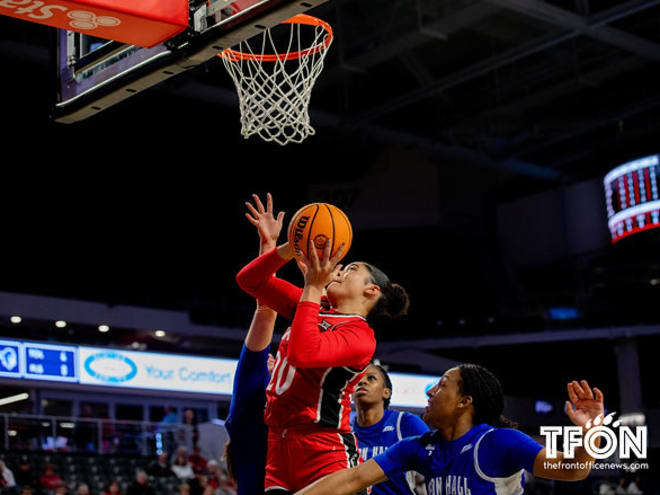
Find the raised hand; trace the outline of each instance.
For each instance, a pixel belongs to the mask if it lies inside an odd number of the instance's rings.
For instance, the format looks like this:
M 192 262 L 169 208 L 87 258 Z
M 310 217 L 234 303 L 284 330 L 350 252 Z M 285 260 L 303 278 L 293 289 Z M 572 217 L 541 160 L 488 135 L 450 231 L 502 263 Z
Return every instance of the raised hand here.
M 323 290 L 327 284 L 336 279 L 342 266 L 337 263 L 342 257 L 345 247 L 343 242 L 333 256 L 331 256 L 331 243 L 327 242 L 324 249 L 322 258 L 319 259 L 317 251 L 311 239 L 308 250 L 308 257 L 302 254 L 302 261 L 306 269 L 305 274 L 305 285 L 314 287 Z
M 591 419 L 591 423 L 599 415 L 604 415 L 604 399 L 603 394 L 599 389 L 594 387 L 593 392 L 586 380 L 582 380 L 580 383 L 573 381 L 567 384 L 568 393 L 570 401 L 566 401 L 565 406 L 565 412 L 574 425 L 584 427 Z
M 256 227 L 259 235 L 262 247 L 266 247 L 270 249 L 275 246 L 283 225 L 284 211 L 280 211 L 276 218 L 273 213 L 273 201 L 271 193 L 267 193 L 267 204 L 265 209 L 263 204 L 257 195 L 253 193 L 254 206 L 249 202 L 244 203 L 250 212 L 245 214 L 249 222 Z

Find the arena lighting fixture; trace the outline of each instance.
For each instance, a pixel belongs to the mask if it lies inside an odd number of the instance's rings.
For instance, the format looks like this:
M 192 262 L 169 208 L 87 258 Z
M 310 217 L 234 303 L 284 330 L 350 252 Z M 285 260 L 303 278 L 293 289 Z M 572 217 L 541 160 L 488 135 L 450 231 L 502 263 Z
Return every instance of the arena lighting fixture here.
M 72 429 L 75 427 L 74 423 L 70 422 L 63 422 L 58 425 L 62 428 L 68 429 Z
M 624 164 L 610 171 L 603 180 L 608 218 L 608 226 L 614 243 L 627 236 L 646 230 L 660 228 L 660 195 L 658 189 L 658 183 L 660 179 L 660 155 L 651 155 Z
M 65 328 L 67 324 L 67 322 L 62 320 L 59 320 L 55 322 L 55 326 L 58 328 Z
M 108 332 L 110 329 L 108 325 L 99 325 L 98 330 L 103 333 Z
M 2 399 L 0 399 L 0 406 L 28 399 L 30 394 L 26 393 L 22 393 L 15 395 L 6 397 Z
M 10 319 L 11 323 L 18 324 L 22 322 L 22 318 L 20 316 L 16 315 L 13 315 L 15 316 L 11 316 Z
M 165 337 L 166 333 L 165 331 L 161 330 L 155 330 L 155 336 L 160 338 Z

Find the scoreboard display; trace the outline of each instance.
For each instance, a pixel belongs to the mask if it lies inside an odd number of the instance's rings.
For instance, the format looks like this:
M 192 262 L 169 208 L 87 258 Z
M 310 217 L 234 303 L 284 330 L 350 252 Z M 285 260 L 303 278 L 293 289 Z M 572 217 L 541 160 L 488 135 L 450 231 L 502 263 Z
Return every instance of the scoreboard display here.
M 77 346 L 72 346 L 4 340 L 0 340 L 0 377 L 5 377 L 64 382 L 78 382 L 79 378 L 77 358 Z
M 71 382 L 78 382 L 78 374 L 76 368 L 76 347 L 70 346 L 29 343 L 24 343 L 23 346 L 25 358 L 25 369 L 24 378 L 40 380 Z
M 642 231 L 660 227 L 660 197 L 658 193 L 658 180 L 660 180 L 660 155 L 651 155 L 624 164 L 614 169 L 607 174 L 604 181 L 608 219 L 608 224 L 613 244 L 625 237 Z

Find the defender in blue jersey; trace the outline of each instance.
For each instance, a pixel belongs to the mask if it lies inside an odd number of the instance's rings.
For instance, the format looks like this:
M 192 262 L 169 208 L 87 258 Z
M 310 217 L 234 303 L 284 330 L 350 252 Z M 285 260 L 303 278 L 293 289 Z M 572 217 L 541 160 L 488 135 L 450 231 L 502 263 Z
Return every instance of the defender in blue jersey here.
M 463 364 L 446 372 L 437 384 L 427 392 L 429 399 L 423 420 L 438 431 L 403 440 L 392 446 L 384 453 L 356 467 L 329 475 L 297 493 L 301 495 L 349 495 L 373 484 L 382 482 L 399 473 L 413 469 L 425 476 L 428 495 L 521 495 L 524 490 L 524 470 L 532 471 L 534 476 L 557 480 L 574 481 L 585 479 L 594 460 L 584 447 L 577 447 L 571 460 L 561 452 L 554 458 L 548 457 L 544 448 L 530 437 L 510 427 L 515 425 L 502 416 L 504 396 L 500 383 L 491 372 L 477 365 Z M 599 415 L 604 415 L 603 394 L 598 388 L 591 389 L 587 381 L 572 381 L 567 385 L 570 402 L 565 402 L 565 412 L 572 422 L 586 430 Z
M 266 402 L 265 389 L 270 379 L 268 363 L 270 358 L 269 349 L 270 337 L 265 348 L 256 351 L 260 346 L 255 344 L 255 335 L 260 334 L 261 340 L 265 340 L 262 334 L 270 332 L 271 338 L 276 315 L 268 308 L 259 307 L 255 313 L 253 322 L 241 352 L 235 376 L 229 415 L 225 423 L 230 439 L 226 447 L 225 454 L 229 472 L 237 483 L 238 495 L 249 495 L 262 494 L 264 490 L 264 477 L 266 460 L 267 428 L 264 422 L 264 410 Z
M 262 495 L 264 491 L 264 484 L 267 444 L 267 427 L 264 422 L 264 411 L 266 403 L 265 389 L 268 384 L 275 360 L 269 353 L 277 313 L 266 306 L 258 305 L 240 355 L 235 376 L 229 414 L 225 423 L 230 439 L 225 448 L 225 457 L 230 474 L 237 484 L 237 495 Z M 272 197 L 268 193 L 266 209 L 262 204 L 258 197 L 253 195 L 257 209 L 248 204 L 251 214 L 245 214 L 249 221 L 257 228 L 260 240 L 260 254 L 271 250 L 275 247 L 282 225 L 284 213 L 280 213 L 276 219 L 273 215 Z
M 356 406 L 356 415 L 351 424 L 353 431 L 357 437 L 360 456 L 366 461 L 383 453 L 391 446 L 402 439 L 423 434 L 429 431 L 425 423 L 418 417 L 410 413 L 388 409 L 392 394 L 392 383 L 385 369 L 377 364 L 371 364 L 358 384 L 353 395 L 353 400 Z M 415 475 L 414 471 L 395 473 L 385 482 L 372 486 L 372 495 L 384 495 L 415 494 Z

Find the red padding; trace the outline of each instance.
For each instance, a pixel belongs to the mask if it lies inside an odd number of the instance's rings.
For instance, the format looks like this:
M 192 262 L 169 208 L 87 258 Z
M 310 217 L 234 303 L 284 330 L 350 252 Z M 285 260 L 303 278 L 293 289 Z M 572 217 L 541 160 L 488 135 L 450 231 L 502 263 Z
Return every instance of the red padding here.
M 0 0 L 0 14 L 59 28 L 144 47 L 152 47 L 170 38 L 184 30 L 188 25 L 188 0 L 78 0 L 74 1 L 46 0 Z

